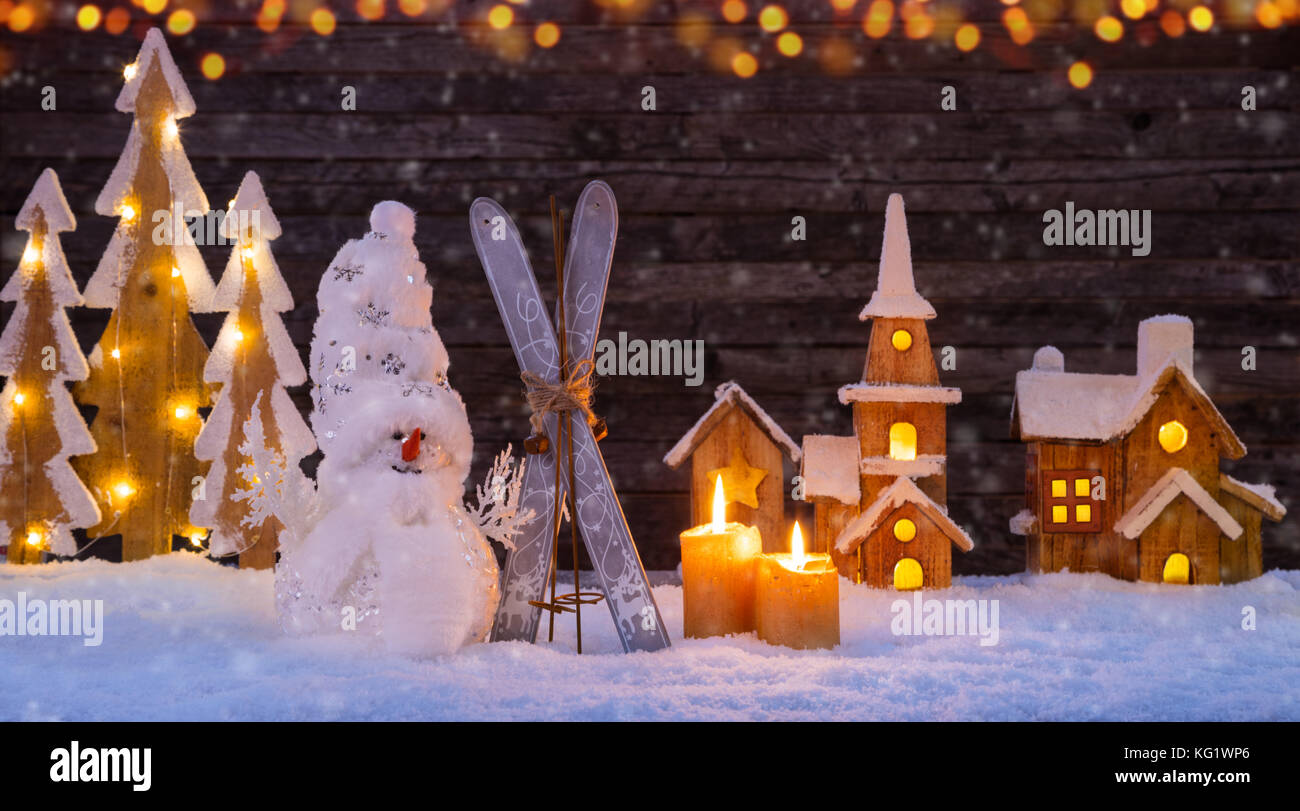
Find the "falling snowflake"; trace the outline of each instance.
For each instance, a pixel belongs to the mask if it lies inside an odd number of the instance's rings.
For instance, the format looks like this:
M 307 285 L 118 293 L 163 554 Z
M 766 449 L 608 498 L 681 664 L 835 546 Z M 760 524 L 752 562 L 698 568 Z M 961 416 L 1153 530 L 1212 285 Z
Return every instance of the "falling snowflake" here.
M 376 326 L 382 326 L 387 324 L 387 320 L 391 314 L 390 311 L 377 308 L 372 301 L 362 310 L 358 310 L 357 314 L 359 318 L 359 325 L 363 325 L 370 324 Z
M 389 353 L 381 360 L 381 365 L 387 374 L 398 375 L 406 366 L 405 362 L 399 357 L 393 353 Z
M 334 281 L 344 280 L 348 282 L 353 281 L 356 276 L 364 274 L 364 268 L 360 265 L 344 265 L 333 268 L 335 274 L 333 278 Z

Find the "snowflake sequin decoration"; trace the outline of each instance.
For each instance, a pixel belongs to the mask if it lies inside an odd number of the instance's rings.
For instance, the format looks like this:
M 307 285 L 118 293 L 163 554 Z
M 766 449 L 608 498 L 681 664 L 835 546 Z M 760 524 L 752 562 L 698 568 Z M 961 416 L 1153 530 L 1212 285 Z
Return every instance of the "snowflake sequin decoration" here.
M 357 311 L 360 327 L 369 324 L 375 326 L 386 326 L 391 313 L 391 311 L 380 309 L 372 302 L 367 304 L 366 308 Z
M 334 281 L 344 280 L 348 282 L 352 282 L 356 276 L 365 274 L 363 266 L 357 265 L 343 265 L 334 268 Z
M 405 362 L 399 357 L 393 353 L 388 353 L 381 361 L 381 365 L 385 373 L 393 375 L 399 375 L 406 365 Z

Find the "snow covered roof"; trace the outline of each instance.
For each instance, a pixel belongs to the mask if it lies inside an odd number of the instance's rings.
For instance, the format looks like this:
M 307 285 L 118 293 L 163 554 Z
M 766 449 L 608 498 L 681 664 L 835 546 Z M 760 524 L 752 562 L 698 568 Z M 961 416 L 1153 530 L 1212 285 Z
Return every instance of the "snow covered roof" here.
M 905 503 L 915 504 L 954 544 L 964 551 L 970 551 L 973 547 L 973 542 L 966 532 L 952 522 L 945 510 L 928 497 L 907 477 L 901 476 L 883 490 L 871 505 L 844 528 L 836 539 L 836 548 L 843 554 L 851 553 L 897 509 Z
M 174 102 L 173 114 L 175 118 L 183 118 L 194 114 L 196 108 L 192 97 L 171 55 L 161 31 L 152 27 L 146 35 L 134 64 L 134 68 L 121 91 L 115 105 L 118 112 L 134 113 L 137 95 L 150 68 L 156 60 Z
M 1220 487 L 1224 491 L 1249 505 L 1274 521 L 1280 521 L 1285 515 L 1287 510 L 1276 497 L 1276 491 L 1273 486 L 1265 484 L 1249 484 L 1236 479 L 1226 474 L 1220 473 Z
M 715 402 L 705 414 L 681 438 L 665 456 L 663 460 L 670 468 L 678 468 L 727 416 L 733 408 L 740 407 L 764 432 L 778 446 L 797 464 L 801 458 L 801 449 L 789 436 L 735 381 L 728 381 L 715 388 Z
M 898 384 L 883 384 L 860 382 L 842 386 L 838 392 L 839 402 L 846 405 L 852 402 L 881 402 L 957 404 L 961 402 L 961 392 L 959 388 Z
M 1116 523 L 1115 529 L 1129 539 L 1136 539 L 1180 493 L 1188 497 L 1192 502 L 1218 525 L 1225 535 L 1234 540 L 1241 535 L 1243 528 L 1184 468 L 1170 468 L 1154 483 Z
M 1161 391 L 1172 381 L 1180 385 L 1215 428 L 1218 441 L 1229 458 L 1240 458 L 1247 450 L 1191 372 L 1189 322 L 1181 317 L 1162 316 L 1144 321 L 1139 330 L 1139 375 L 1082 374 L 1066 372 L 1060 351 L 1046 346 L 1035 353 L 1035 367 L 1017 373 L 1012 419 L 1021 439 L 1110 440 L 1131 432 L 1155 403 Z M 1164 328 L 1178 337 L 1175 347 L 1165 340 Z M 1156 352 L 1164 358 L 1159 364 L 1150 359 Z
M 803 438 L 803 454 L 800 474 L 804 482 L 805 499 L 817 497 L 832 498 L 846 505 L 858 505 L 861 499 L 860 482 L 857 470 L 860 452 L 859 443 L 855 436 L 808 435 Z
M 47 230 L 51 232 L 71 231 L 76 228 L 75 218 L 67 203 L 56 174 L 53 169 L 47 168 L 42 172 L 22 206 L 15 220 L 15 229 L 29 231 L 36 227 L 36 211 L 39 210 L 43 215 Z
M 907 318 L 932 319 L 936 317 L 936 311 L 915 289 L 903 199 L 900 194 L 890 194 L 887 204 L 884 235 L 877 288 L 859 316 L 860 320 L 872 318 Z

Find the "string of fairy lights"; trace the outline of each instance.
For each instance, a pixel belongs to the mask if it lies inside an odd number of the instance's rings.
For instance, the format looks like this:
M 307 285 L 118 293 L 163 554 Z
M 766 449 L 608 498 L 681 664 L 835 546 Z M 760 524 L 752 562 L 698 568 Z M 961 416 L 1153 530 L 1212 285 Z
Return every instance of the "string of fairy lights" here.
M 1087 29 L 1101 42 L 1135 41 L 1147 47 L 1157 41 L 1227 29 L 1276 29 L 1300 21 L 1300 0 L 1002 0 L 996 22 L 983 10 L 979 22 L 967 17 L 968 0 L 819 0 L 825 5 L 816 26 L 859 26 L 868 39 L 879 40 L 893 35 L 942 43 L 963 52 L 975 51 L 999 25 L 1014 46 L 1028 46 L 1050 25 Z M 449 0 L 356 0 L 350 3 L 319 0 L 264 0 L 243 13 L 251 14 L 257 28 L 269 35 L 291 28 L 320 37 L 334 36 L 343 15 L 347 21 L 379 22 L 404 19 L 448 22 L 485 35 L 475 38 L 507 60 L 519 61 L 535 50 L 562 47 L 564 30 L 558 21 L 536 18 L 529 0 L 506 0 L 470 5 Z M 678 42 L 690 51 L 705 53 L 712 68 L 746 79 L 760 73 L 765 49 L 786 59 L 811 58 L 828 74 L 845 74 L 861 61 L 853 43 L 841 36 L 820 37 L 816 47 L 807 47 L 784 5 L 756 0 L 703 0 L 684 6 L 671 22 Z M 214 25 L 236 22 L 213 11 L 211 0 L 117 0 L 107 3 L 64 4 L 51 0 L 0 0 L 0 23 L 16 34 L 71 22 L 82 30 L 121 35 L 140 25 L 161 25 L 173 36 L 187 36 L 207 18 Z M 608 13 L 615 23 L 664 22 L 650 0 L 587 0 Z M 227 72 L 226 58 L 216 50 L 203 53 L 197 61 L 202 76 L 215 82 Z M 1095 68 L 1079 60 L 1065 70 L 1070 84 L 1081 89 L 1091 84 Z M 12 55 L 0 47 L 0 77 L 13 68 Z

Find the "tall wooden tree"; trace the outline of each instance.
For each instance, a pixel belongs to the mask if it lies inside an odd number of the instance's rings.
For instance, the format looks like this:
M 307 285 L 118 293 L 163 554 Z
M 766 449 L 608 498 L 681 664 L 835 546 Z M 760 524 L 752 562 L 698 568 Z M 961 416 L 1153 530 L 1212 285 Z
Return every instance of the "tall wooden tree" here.
M 149 30 L 136 61 L 123 71 L 127 81 L 116 102 L 117 110 L 135 115 L 126 147 L 96 203 L 96 212 L 120 218 L 107 250 L 85 290 L 86 305 L 114 309 L 106 329 L 90 357 L 90 378 L 73 388 L 78 401 L 99 408 L 90 428 L 99 448 L 95 454 L 77 460 L 75 467 L 98 498 L 104 518 L 90 532 L 101 535 L 121 535 L 124 562 L 171 551 L 173 535 L 200 535 L 188 520 L 192 491 L 198 487 L 201 470 L 192 448 L 201 424 L 197 409 L 209 405 L 209 392 L 201 377 L 208 352 L 190 317 L 190 311 L 210 311 L 214 286 L 177 210 L 190 217 L 208 214 L 208 204 L 181 146 L 177 121 L 194 113 L 194 103 L 158 30 Z
M 274 516 L 252 529 L 242 524 L 249 511 L 249 501 L 233 501 L 235 491 L 249 486 L 237 469 L 247 461 L 238 449 L 244 438 L 244 427 L 260 397 L 260 415 L 267 448 L 280 455 L 291 466 L 316 449 L 314 436 L 284 389 L 306 382 L 306 370 L 278 314 L 293 310 L 293 300 L 270 251 L 269 242 L 282 233 L 256 173 L 247 172 L 224 222 L 225 235 L 237 241 L 215 293 L 214 308 L 229 312 L 203 373 L 205 381 L 222 386 L 220 395 L 194 446 L 199 459 L 211 461 L 203 499 L 196 499 L 189 515 L 195 524 L 211 528 L 209 547 L 212 556 L 238 555 L 241 568 L 273 568 L 282 524 Z
M 18 269 L 0 292 L 0 300 L 16 302 L 15 311 L 0 337 L 0 375 L 8 376 L 0 401 L 0 540 L 8 544 L 7 560 L 12 563 L 40 563 L 42 551 L 71 556 L 78 549 L 69 529 L 87 527 L 101 520 L 97 505 L 68 462 L 68 456 L 93 453 L 95 444 L 65 386 L 65 381 L 86 379 L 88 369 L 64 309 L 83 304 L 59 242 L 58 232 L 74 230 L 76 224 L 54 171 L 45 169 L 16 217 L 16 227 L 31 234 Z

